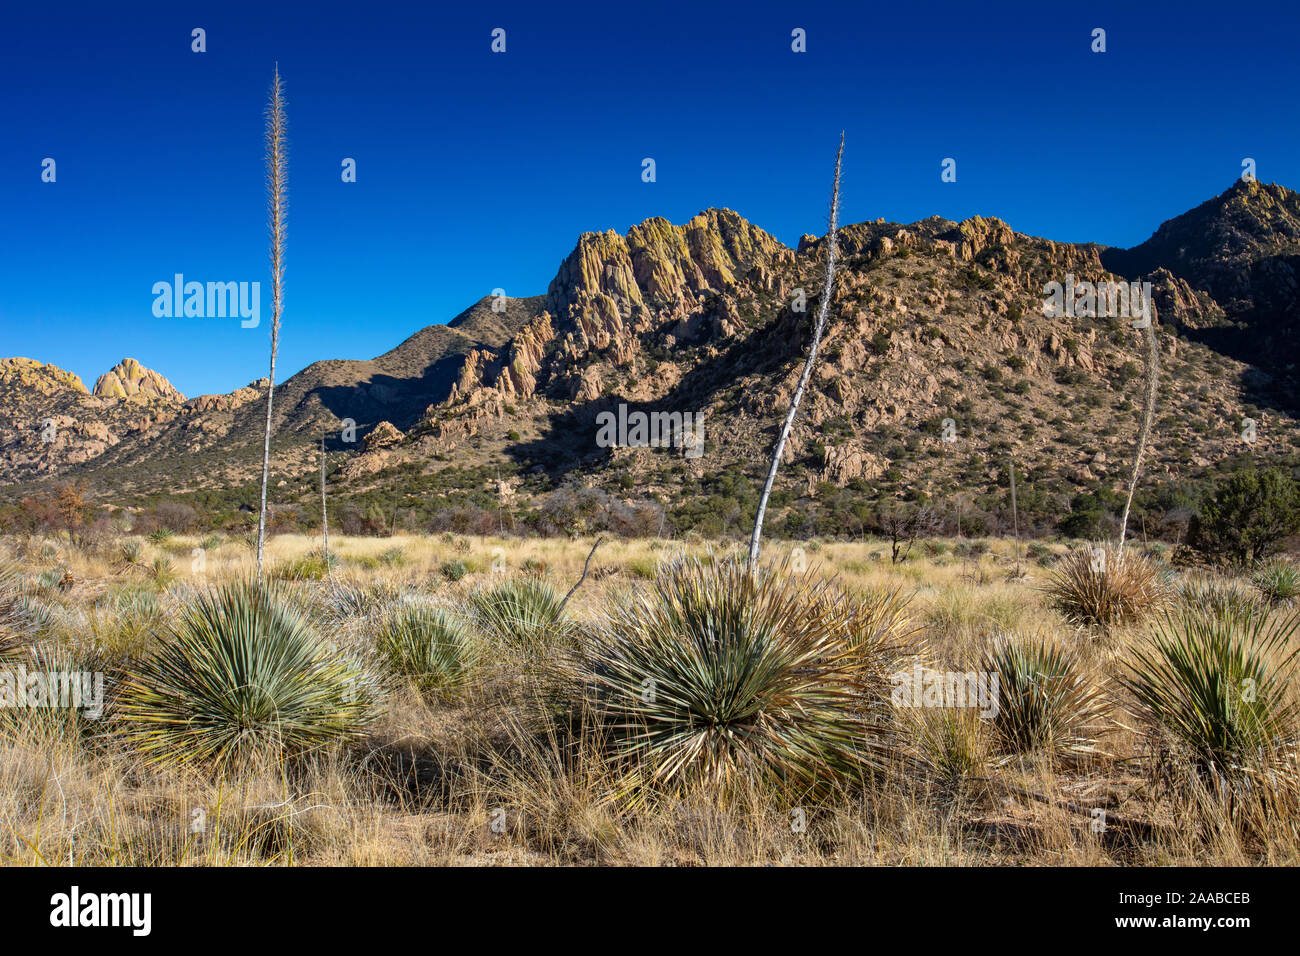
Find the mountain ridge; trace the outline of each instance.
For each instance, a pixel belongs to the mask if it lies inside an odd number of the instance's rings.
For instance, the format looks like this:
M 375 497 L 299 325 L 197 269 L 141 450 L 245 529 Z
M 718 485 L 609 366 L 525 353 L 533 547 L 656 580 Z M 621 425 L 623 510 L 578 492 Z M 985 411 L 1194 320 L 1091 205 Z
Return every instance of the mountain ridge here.
M 1043 285 L 1066 277 L 1150 282 L 1169 379 L 1199 383 L 1189 394 L 1167 387 L 1167 434 L 1158 435 L 1152 469 L 1158 476 L 1211 466 L 1231 444 L 1231 422 L 1250 413 L 1262 426 L 1258 453 L 1287 453 L 1294 448 L 1295 376 L 1282 365 L 1214 346 L 1213 334 L 1267 327 L 1275 343 L 1295 335 L 1294 312 L 1271 310 L 1292 276 L 1289 257 L 1300 252 L 1300 197 L 1283 187 L 1241 183 L 1160 226 L 1146 242 L 1128 250 L 1021 235 L 997 217 L 856 223 L 841 228 L 842 268 L 813 391 L 788 446 L 790 493 L 804 500 L 866 482 L 897 488 L 933 472 L 937 490 L 966 482 L 973 494 L 992 493 L 1007 454 L 1021 455 L 1058 499 L 1114 483 L 1135 421 L 1128 408 L 1141 354 L 1136 333 L 1114 315 L 1055 321 L 1042 316 Z M 673 480 L 706 483 L 718 474 L 748 474 L 764 458 L 797 377 L 824 263 L 824 239 L 806 235 L 793 250 L 731 209 L 709 208 L 677 226 L 658 216 L 617 231 L 582 233 L 541 296 L 479 300 L 446 325 L 425 326 L 373 360 L 318 360 L 276 386 L 276 470 L 287 478 L 309 471 L 322 430 L 339 465 L 337 481 L 363 491 L 395 468 L 426 476 L 471 464 L 608 485 L 621 470 L 650 496 L 672 495 Z M 262 445 L 264 382 L 228 394 L 177 402 L 147 395 L 151 419 L 120 435 L 70 442 L 66 451 L 33 449 L 31 423 L 41 402 L 23 404 L 0 384 L 0 408 L 28 419 L 18 438 L 0 436 L 0 482 L 42 481 L 65 473 L 136 495 L 160 486 L 148 476 L 151 463 L 169 460 L 169 492 L 248 482 Z M 732 426 L 710 436 L 704 461 L 594 446 L 594 417 L 619 404 L 703 412 Z M 965 437 L 971 460 L 961 461 L 935 437 L 938 424 L 950 417 Z M 63 378 L 66 418 L 104 413 Z M 1211 236 L 1206 245 L 1175 256 L 1198 229 Z M 344 439 L 350 422 L 361 440 Z M 1211 432 L 1188 432 L 1188 421 Z

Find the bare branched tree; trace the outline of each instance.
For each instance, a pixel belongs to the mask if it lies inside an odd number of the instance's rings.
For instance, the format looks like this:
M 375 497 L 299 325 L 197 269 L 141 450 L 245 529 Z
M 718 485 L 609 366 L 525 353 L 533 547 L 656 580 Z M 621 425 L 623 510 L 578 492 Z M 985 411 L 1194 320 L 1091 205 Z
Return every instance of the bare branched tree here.
M 591 562 L 597 549 L 604 539 L 601 535 L 595 542 L 586 559 L 582 573 L 579 579 L 567 593 L 561 602 L 556 613 L 557 617 L 564 609 L 570 599 L 587 578 Z
M 1129 515 L 1154 417 L 1159 381 L 1159 350 L 1155 330 L 1154 303 L 1148 301 L 1146 305 L 1151 313 L 1144 316 L 1147 349 L 1145 363 L 1144 385 L 1145 389 L 1143 415 L 1140 426 L 1131 475 L 1128 484 L 1127 496 L 1120 524 L 1119 551 L 1122 556 L 1126 535 Z
M 262 582 L 267 506 L 267 499 L 276 361 L 283 300 L 283 262 L 285 242 L 285 222 L 287 206 L 287 128 L 282 85 L 277 63 L 267 112 L 266 149 L 272 305 L 271 348 L 257 544 L 257 581 Z
M 751 570 L 756 571 L 764 516 L 784 450 L 815 362 L 833 294 L 838 252 L 838 230 L 839 202 L 844 136 L 842 132 L 836 159 L 829 218 L 827 261 L 823 288 L 809 351 L 801 376 L 775 447 L 769 470 L 759 502 L 750 544 L 748 561 Z
M 878 508 L 876 517 L 883 533 L 891 541 L 891 563 L 896 564 L 907 559 L 918 537 L 927 537 L 937 532 L 940 524 L 938 515 L 930 506 L 923 504 L 910 507 L 895 502 Z

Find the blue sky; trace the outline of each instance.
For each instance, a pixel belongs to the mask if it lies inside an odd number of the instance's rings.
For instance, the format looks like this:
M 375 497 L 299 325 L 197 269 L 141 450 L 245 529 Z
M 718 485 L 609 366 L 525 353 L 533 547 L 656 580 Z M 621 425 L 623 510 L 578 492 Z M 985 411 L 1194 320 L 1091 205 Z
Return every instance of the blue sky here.
M 10 5 L 0 36 L 0 355 L 24 355 L 71 369 L 88 383 L 126 354 L 164 373 L 187 395 L 230 390 L 266 373 L 268 324 L 244 330 L 237 319 L 154 317 L 151 287 L 178 272 L 197 281 L 261 281 L 268 297 L 262 146 L 263 110 L 274 62 L 285 77 L 290 119 L 290 212 L 281 379 L 320 358 L 373 358 L 424 325 L 446 321 L 497 286 L 516 296 L 542 293 L 581 231 L 626 227 L 654 214 L 680 223 L 707 206 L 729 206 L 787 243 L 823 228 L 835 139 L 846 130 L 845 220 L 999 215 L 1019 231 L 1070 241 L 1136 245 L 1162 221 L 1228 188 L 1249 155 L 1262 181 L 1300 186 L 1295 4 L 1101 3 L 680 3 L 625 4 L 389 4 L 161 3 Z M 957 183 L 939 181 L 944 157 L 957 159 Z M 341 182 L 342 158 L 357 159 L 357 183 Z M 1107 53 L 1089 50 L 1094 27 L 1107 29 Z M 506 28 L 507 53 L 489 50 L 494 27 Z M 193 27 L 207 32 L 207 53 L 190 52 Z M 807 30 L 807 53 L 791 52 L 791 30 Z M 57 160 L 57 182 L 40 182 L 43 158 Z M 657 182 L 640 181 L 644 157 L 657 161 Z

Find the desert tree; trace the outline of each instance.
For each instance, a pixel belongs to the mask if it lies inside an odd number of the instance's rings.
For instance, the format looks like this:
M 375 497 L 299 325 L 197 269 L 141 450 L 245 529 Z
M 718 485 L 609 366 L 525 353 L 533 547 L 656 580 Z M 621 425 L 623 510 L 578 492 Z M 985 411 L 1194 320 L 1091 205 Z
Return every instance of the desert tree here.
M 896 564 L 906 560 L 916 540 L 936 533 L 940 527 L 939 516 L 929 505 L 922 503 L 910 506 L 897 502 L 890 502 L 877 507 L 876 520 L 882 532 L 891 541 L 891 563 Z
M 838 234 L 839 198 L 844 137 L 842 132 L 836 159 L 827 236 L 827 258 L 824 283 L 809 351 L 796 389 L 793 396 L 775 447 L 766 479 L 759 501 L 749 549 L 749 568 L 756 571 L 764 516 L 784 450 L 815 362 L 833 294 L 838 252 Z
M 273 399 L 278 342 L 283 302 L 283 273 L 287 200 L 287 129 L 282 82 L 276 65 L 266 117 L 266 152 L 272 305 L 271 342 L 257 543 L 257 581 L 262 582 L 271 438 L 273 419 Z
M 1134 325 L 1143 329 L 1147 347 L 1144 365 L 1144 404 L 1131 473 L 1129 478 L 1126 499 L 1120 523 L 1119 540 L 1119 552 L 1122 557 L 1130 511 L 1154 417 L 1159 381 L 1159 349 L 1154 327 L 1154 303 L 1148 299 L 1145 303 L 1146 311 L 1141 322 Z

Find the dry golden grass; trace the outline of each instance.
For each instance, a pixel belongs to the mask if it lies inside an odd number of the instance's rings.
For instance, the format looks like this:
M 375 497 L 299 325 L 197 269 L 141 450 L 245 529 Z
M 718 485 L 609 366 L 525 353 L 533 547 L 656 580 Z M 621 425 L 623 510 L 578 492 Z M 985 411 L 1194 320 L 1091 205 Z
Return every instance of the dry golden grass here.
M 1141 627 L 1085 633 L 1049 606 L 1042 591 L 1049 571 L 1033 561 L 1014 575 L 1013 542 L 993 540 L 979 557 L 918 547 L 906 563 L 891 566 L 885 542 L 768 543 L 766 556 L 778 560 L 794 548 L 851 593 L 892 586 L 905 590 L 917 658 L 940 669 L 971 670 L 998 637 L 1049 633 L 1075 646 L 1088 674 L 1112 696 L 1114 719 L 1098 743 L 1096 759 L 1062 765 L 1041 754 L 992 760 L 988 727 L 967 712 L 914 710 L 900 716 L 906 732 L 896 771 L 804 806 L 758 785 L 723 795 L 703 789 L 626 804 L 610 797 L 618 778 L 594 723 L 547 720 L 549 687 L 534 667 L 507 653 L 491 655 L 468 685 L 452 693 L 423 697 L 411 686 L 395 681 L 380 720 L 363 739 L 297 762 L 216 772 L 150 766 L 128 747 L 110 718 L 94 724 L 34 711 L 0 711 L 0 861 L 13 865 L 327 865 L 640 864 L 1169 865 L 1300 864 L 1300 808 L 1231 808 L 1213 795 L 1162 790 L 1144 768 L 1149 745 L 1114 677 Z M 118 540 L 88 551 L 57 539 L 0 540 L 0 558 L 19 565 L 54 616 L 54 637 L 82 660 L 129 668 L 193 588 L 251 574 L 257 558 L 245 539 L 178 537 L 160 541 L 138 539 L 139 561 L 124 562 Z M 331 538 L 335 584 L 368 591 L 375 606 L 337 622 L 329 636 L 340 643 L 369 641 L 385 601 L 403 593 L 450 605 L 504 575 L 543 574 L 564 593 L 579 576 L 592 541 L 447 537 Z M 610 541 L 603 543 L 568 612 L 587 626 L 679 549 L 739 554 L 739 542 Z M 286 535 L 267 541 L 267 573 L 289 567 L 320 547 L 315 537 Z M 326 583 L 307 579 L 292 585 L 308 597 L 325 593 Z M 467 574 L 453 581 L 444 570 L 449 562 L 464 562 Z M 174 580 L 154 569 L 157 557 L 172 562 Z

